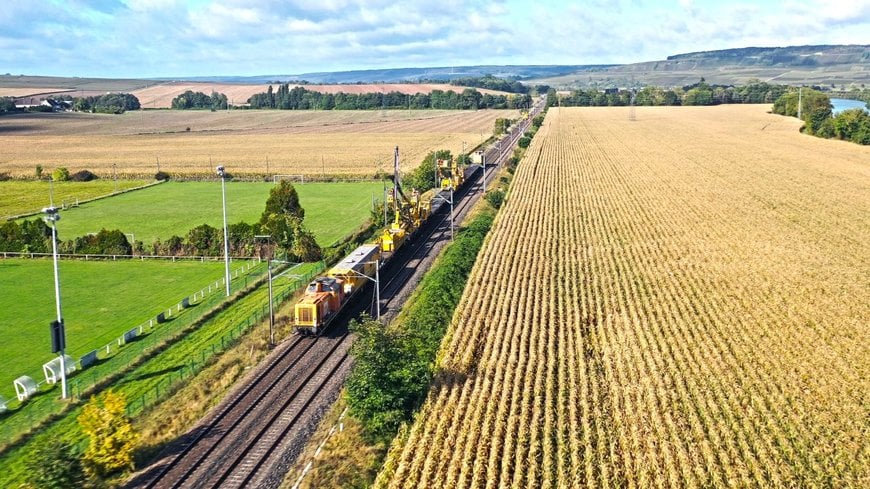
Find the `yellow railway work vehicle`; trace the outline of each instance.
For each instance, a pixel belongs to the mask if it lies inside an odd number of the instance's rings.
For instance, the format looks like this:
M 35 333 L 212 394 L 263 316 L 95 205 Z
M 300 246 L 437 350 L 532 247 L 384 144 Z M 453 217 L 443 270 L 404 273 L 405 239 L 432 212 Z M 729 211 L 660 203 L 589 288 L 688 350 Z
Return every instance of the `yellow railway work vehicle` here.
M 349 299 L 356 294 L 370 277 L 374 275 L 377 261 L 380 257 L 379 246 L 374 244 L 360 246 L 325 274 L 309 283 L 301 300 L 294 306 L 294 325 L 298 333 L 305 335 L 319 335 Z
M 377 263 L 380 258 L 380 250 L 377 244 L 366 244 L 360 246 L 342 260 L 327 272 L 327 276 L 343 281 L 344 293 L 348 298 L 360 289 L 369 279 L 369 277 L 374 277 L 377 267 Z
M 382 252 L 394 252 L 404 243 L 407 238 L 419 228 L 423 221 L 428 218 L 431 205 L 430 201 L 423 201 L 418 191 L 412 190 L 410 197 L 403 192 L 400 179 L 398 146 L 394 154 L 394 164 L 393 187 L 387 197 L 386 207 L 392 210 L 394 217 L 393 221 L 389 227 L 383 230 L 378 240 Z
M 440 183 L 441 190 L 457 189 L 463 184 L 463 172 L 454 158 L 448 159 L 436 159 L 436 181 Z

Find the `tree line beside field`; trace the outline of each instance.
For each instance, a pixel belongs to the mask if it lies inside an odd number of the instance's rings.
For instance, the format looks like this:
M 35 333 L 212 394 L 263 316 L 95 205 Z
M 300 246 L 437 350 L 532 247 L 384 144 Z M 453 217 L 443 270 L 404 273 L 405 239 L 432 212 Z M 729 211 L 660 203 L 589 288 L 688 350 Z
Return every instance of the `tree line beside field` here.
M 710 85 L 702 78 L 698 83 L 680 88 L 670 89 L 659 87 L 645 87 L 639 90 L 617 89 L 608 89 L 603 91 L 596 89 L 585 90 L 581 89 L 575 90 L 566 95 L 559 95 L 552 89 L 548 91 L 548 106 L 626 106 L 630 105 L 647 106 L 709 105 L 728 104 L 749 104 L 772 103 L 789 89 L 789 86 L 772 84 L 755 80 L 745 85 L 737 86 Z
M 777 114 L 794 117 L 798 117 L 798 105 L 801 109 L 800 117 L 805 124 L 803 130 L 809 134 L 824 138 L 845 140 L 864 145 L 870 145 L 870 113 L 860 108 L 845 110 L 834 116 L 829 96 L 819 91 L 810 89 L 803 89 L 800 93 L 795 89 L 785 93 L 774 102 L 773 112 Z
M 0 97 L 0 114 L 19 112 L 50 112 L 55 110 L 55 105 L 63 106 L 67 110 L 82 112 L 113 114 L 120 114 L 130 110 L 137 110 L 141 108 L 139 99 L 130 93 L 109 93 L 98 96 L 74 97 L 68 95 L 62 95 L 56 98 L 48 99 L 53 103 L 49 105 L 38 105 L 22 109 L 16 108 L 15 99 L 11 97 Z
M 547 106 L 677 106 L 773 103 L 773 113 L 797 117 L 798 89 L 790 86 L 771 84 L 757 80 L 741 86 L 708 85 L 702 78 L 698 83 L 676 89 L 667 89 L 659 87 L 648 87 L 638 90 L 575 90 L 566 95 L 560 95 L 551 89 L 548 93 Z M 830 98 L 825 93 L 814 89 L 802 89 L 801 102 L 802 106 L 801 117 L 806 124 L 803 128 L 807 133 L 826 138 L 833 138 L 850 141 L 865 145 L 870 144 L 870 113 L 861 109 L 845 110 L 834 117 Z M 870 90 L 848 92 L 857 100 L 870 99 Z
M 171 109 L 200 109 L 223 110 L 227 109 L 228 105 L 228 100 L 225 94 L 214 91 L 209 95 L 202 92 L 196 92 L 189 90 L 174 98 L 171 102 Z
M 269 243 L 259 243 L 255 235 L 270 235 L 272 243 L 291 261 L 319 261 L 322 257 L 322 252 L 313 235 L 303 224 L 304 210 L 299 204 L 297 191 L 289 182 L 283 181 L 271 190 L 265 209 L 259 221 L 253 224 L 242 222 L 228 225 L 230 256 L 252 256 Z M 157 239 L 149 245 L 141 241 L 130 242 L 121 230 L 106 230 L 58 242 L 58 252 L 66 254 L 93 255 L 149 255 L 172 256 L 221 256 L 223 252 L 223 230 L 206 224 L 202 224 L 189 230 L 185 236 L 174 235 L 164 240 Z M 41 218 L 21 221 L 8 221 L 0 225 L 0 252 L 41 253 L 51 253 L 51 229 Z
M 529 106 L 532 98 L 526 94 L 498 95 L 484 94 L 470 87 L 461 92 L 434 90 L 429 93 L 419 93 L 412 95 L 394 91 L 386 93 L 375 92 L 358 94 L 341 92 L 334 94 L 317 92 L 298 86 L 291 88 L 289 84 L 280 84 L 276 91 L 271 84 L 265 92 L 255 94 L 248 99 L 249 108 L 260 109 L 304 110 L 366 110 L 389 109 L 426 109 L 471 110 L 487 108 L 498 109 L 515 109 Z
M 473 87 L 506 92 L 524 94 L 529 93 L 532 87 L 524 84 L 517 80 L 513 80 L 496 77 L 488 74 L 481 77 L 467 77 L 452 79 L 449 83 L 455 86 Z M 546 93 L 549 87 L 542 85 L 536 87 L 539 93 Z
M 346 384 L 345 397 L 352 416 L 362 423 L 364 437 L 371 443 L 388 443 L 403 423 L 410 422 L 425 398 L 437 369 L 437 353 L 459 302 L 477 256 L 503 202 L 513 174 L 527 147 L 528 143 L 516 148 L 506 164 L 509 174 L 492 183 L 484 197 L 491 207 L 483 207 L 468 224 L 460 229 L 454 242 L 446 248 L 438 261 L 424 277 L 413 298 L 408 301 L 400 318 L 386 327 L 378 321 L 365 317 L 350 326 L 358 338 L 350 350 L 355 362 Z M 452 157 L 448 150 L 430 152 L 425 161 L 404 180 L 419 189 L 431 188 L 437 185 L 434 167 L 435 159 Z M 544 114 L 532 119 L 532 125 L 523 137 L 530 140 L 543 123 Z M 457 158 L 469 164 L 468 156 L 460 154 Z

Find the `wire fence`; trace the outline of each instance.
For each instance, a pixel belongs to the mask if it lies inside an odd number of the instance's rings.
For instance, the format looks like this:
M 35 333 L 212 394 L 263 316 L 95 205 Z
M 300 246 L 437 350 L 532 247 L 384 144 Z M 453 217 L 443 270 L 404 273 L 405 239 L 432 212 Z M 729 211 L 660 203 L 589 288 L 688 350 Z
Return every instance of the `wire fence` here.
M 133 259 L 142 261 L 149 260 L 184 261 L 198 261 L 202 262 L 211 261 L 222 261 L 226 258 L 222 256 L 185 256 L 163 255 L 129 255 L 58 253 L 57 255 L 59 259 L 72 259 L 104 261 L 133 260 Z M 21 258 L 24 259 L 40 259 L 53 257 L 53 253 L 29 252 L 16 252 L 0 251 L 0 258 L 5 259 Z M 231 256 L 232 261 L 249 260 L 253 260 L 262 261 L 257 257 Z
M 205 366 L 209 365 L 215 356 L 223 352 L 233 345 L 250 329 L 268 317 L 269 311 L 268 303 L 264 305 L 226 329 L 224 334 L 214 339 L 189 358 L 186 364 L 181 365 L 175 370 L 170 370 L 150 389 L 135 398 L 128 399 L 127 414 L 132 417 L 139 414 L 152 405 L 160 401 L 168 394 L 173 391 L 185 381 L 199 373 Z M 273 299 L 273 306 L 277 307 L 323 270 L 323 266 L 294 280 L 288 288 L 277 294 Z
M 160 314 L 165 318 L 162 323 L 153 318 L 126 331 L 102 347 L 87 353 L 73 362 L 77 369 L 68 380 L 69 394 L 74 399 L 78 399 L 105 385 L 118 381 L 123 375 L 178 339 L 179 335 L 195 325 L 206 314 L 218 307 L 226 300 L 222 278 L 204 287 Z M 223 351 L 269 312 L 267 303 L 236 323 L 198 352 L 189 356 L 188 362 L 176 371 L 171 371 L 146 393 L 130 401 L 128 413 L 137 414 L 163 396 L 170 387 L 200 371 L 215 354 Z M 34 396 L 23 401 L 8 401 L 9 411 L 0 416 L 0 446 L 4 446 L 56 415 L 65 407 L 52 396 L 40 395 L 55 389 L 42 379 Z M 310 272 L 297 278 L 273 298 L 279 305 L 326 267 L 321 262 Z M 238 280 L 248 280 L 246 273 L 255 272 L 260 280 L 265 269 L 258 270 L 259 260 L 253 260 L 234 273 Z

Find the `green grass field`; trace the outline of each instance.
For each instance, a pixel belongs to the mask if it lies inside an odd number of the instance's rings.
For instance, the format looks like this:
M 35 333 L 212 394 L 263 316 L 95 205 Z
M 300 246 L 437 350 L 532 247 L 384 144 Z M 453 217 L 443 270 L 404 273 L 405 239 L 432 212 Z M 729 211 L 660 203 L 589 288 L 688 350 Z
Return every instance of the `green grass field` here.
M 187 375 L 205 368 L 214 354 L 230 347 L 240 331 L 247 330 L 267 315 L 267 286 L 261 286 L 211 318 L 195 329 L 186 333 L 164 349 L 160 349 L 153 357 L 141 364 L 130 364 L 129 360 L 119 366 L 116 358 L 100 364 L 72 377 L 70 387 L 74 394 L 76 382 L 87 381 L 94 370 L 123 371 L 111 388 L 127 397 L 132 416 L 141 416 L 144 403 L 149 405 L 162 399 L 172 384 L 178 382 L 180 375 Z M 51 439 L 67 440 L 82 447 L 86 440 L 76 419 L 81 411 L 80 403 L 44 427 L 23 443 L 4 451 L 0 457 L 0 487 L 20 487 L 27 479 L 26 460 L 32 459 L 34 446 Z M 31 407 L 40 411 L 43 420 L 51 413 L 56 413 L 67 404 L 59 400 L 58 387 L 28 401 L 24 409 L 19 409 L 0 417 L 0 443 L 7 442 L 29 428 Z M 299 283 L 286 275 L 275 280 L 275 294 L 276 300 L 298 288 Z M 318 264 L 309 263 L 293 270 L 297 273 L 309 275 L 319 270 Z M 150 334 L 136 343 L 155 343 Z M 243 366 L 237 369 L 236 378 L 245 370 Z M 243 356 L 247 359 L 253 350 L 245 350 Z M 219 392 L 223 387 L 214 386 Z
M 6 181 L 0 183 L 0 219 L 6 219 L 12 216 L 38 211 L 50 205 L 49 183 L 45 181 Z M 89 182 L 56 182 L 52 184 L 55 205 L 60 206 L 65 203 L 71 204 L 79 200 L 89 199 L 110 194 L 115 190 L 115 182 L 111 180 L 96 180 Z M 147 182 L 140 180 L 118 180 L 117 185 L 118 191 L 143 185 Z
M 91 203 L 63 212 L 58 228 L 61 239 L 68 239 L 105 229 L 120 229 L 149 245 L 157 238 L 165 239 L 173 235 L 185 236 L 190 229 L 204 223 L 217 227 L 222 227 L 221 188 L 220 182 L 170 182 L 147 189 L 131 192 Z M 306 213 L 305 224 L 315 235 L 319 244 L 326 247 L 355 229 L 369 216 L 372 194 L 377 198 L 382 195 L 382 182 L 341 182 L 337 183 L 308 183 L 295 185 Z M 258 222 L 273 184 L 254 182 L 227 182 L 226 190 L 228 222 L 233 223 L 244 221 L 250 223 Z
M 223 276 L 224 264 L 220 261 L 93 261 L 63 260 L 59 265 L 63 313 L 66 325 L 67 353 L 76 358 L 115 339 L 124 332 L 146 321 Z M 42 380 L 41 365 L 55 356 L 51 353 L 48 324 L 56 317 L 52 261 L 47 259 L 8 259 L 0 262 L 0 335 L 5 340 L 0 343 L 0 392 L 8 398 L 14 393 L 12 381 L 23 373 L 37 380 Z M 231 271 L 240 268 L 245 262 L 231 263 Z

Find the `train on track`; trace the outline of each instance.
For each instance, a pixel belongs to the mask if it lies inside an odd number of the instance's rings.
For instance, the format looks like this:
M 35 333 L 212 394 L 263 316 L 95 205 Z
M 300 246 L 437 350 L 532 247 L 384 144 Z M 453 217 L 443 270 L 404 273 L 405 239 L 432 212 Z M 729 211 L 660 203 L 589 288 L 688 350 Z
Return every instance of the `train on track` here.
M 482 170 L 480 164 L 463 166 L 455 159 L 439 159 L 435 161 L 436 180 L 436 193 L 428 199 L 414 188 L 407 194 L 402 187 L 399 168 L 399 147 L 394 150 L 394 169 L 391 188 L 385 200 L 385 211 L 392 212 L 393 221 L 382 230 L 375 242 L 360 246 L 324 274 L 308 284 L 303 296 L 295 305 L 293 324 L 296 333 L 303 335 L 320 335 L 347 303 L 371 281 L 378 281 L 378 269 L 393 257 L 394 253 L 417 234 L 429 218 L 437 214 L 441 207 L 448 204 L 453 206 L 453 192 L 460 192 L 476 180 L 476 174 Z M 530 118 L 543 110 L 544 98 L 530 112 L 524 111 L 519 123 L 506 140 L 499 142 L 493 164 L 497 165 L 500 158 L 504 157 L 530 123 Z M 478 155 L 485 164 L 485 155 L 480 151 Z
M 431 199 L 427 199 L 414 188 L 407 194 L 402 187 L 399 169 L 399 150 L 397 146 L 394 153 L 394 169 L 391 188 L 386 199 L 386 211 L 392 213 L 392 222 L 383 229 L 374 243 L 361 245 L 324 274 L 310 282 L 306 288 L 303 297 L 295 304 L 293 326 L 299 335 L 320 335 L 346 304 L 363 289 L 368 282 L 377 280 L 378 269 L 391 258 L 396 251 L 412 238 L 430 217 L 438 212 L 442 205 L 451 202 L 452 196 L 441 193 L 462 190 L 480 170 L 479 166 L 462 167 L 453 159 L 436 161 L 436 178 L 437 192 Z

